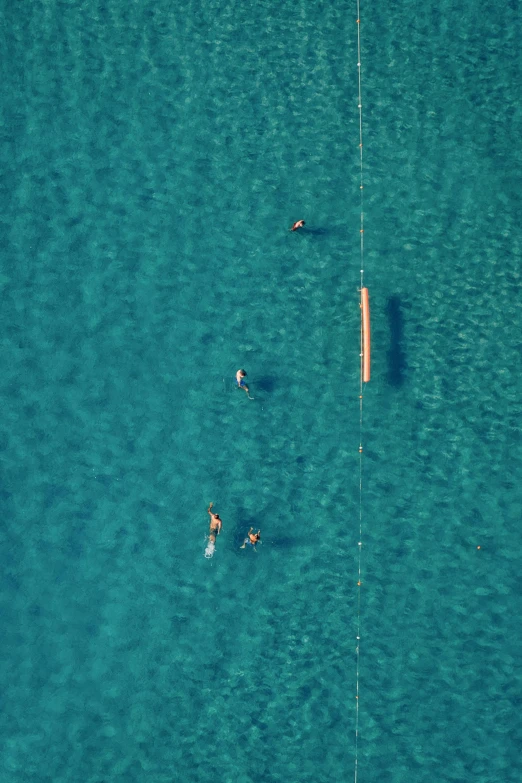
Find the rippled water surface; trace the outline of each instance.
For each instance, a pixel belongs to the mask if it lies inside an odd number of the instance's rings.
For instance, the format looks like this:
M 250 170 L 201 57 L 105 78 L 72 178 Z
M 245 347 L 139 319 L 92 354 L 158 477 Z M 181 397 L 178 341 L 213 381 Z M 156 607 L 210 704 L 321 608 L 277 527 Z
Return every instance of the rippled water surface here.
M 38 0 L 4 6 L 0 215 L 2 314 L 1 648 L 0 766 L 3 783 L 171 783 L 327 783 L 353 779 L 359 494 L 359 143 L 355 2 L 150 2 Z M 520 783 L 522 497 L 520 272 L 522 203 L 521 14 L 517 4 L 399 2 L 361 7 L 365 184 L 365 266 L 372 307 L 373 375 L 365 394 L 358 783 Z M 213 559 L 203 558 L 210 500 L 224 519 Z M 261 527 L 259 551 L 238 549 L 249 526 Z M 246 367 L 252 401 L 234 387 L 235 371 Z M 308 221 L 302 233 L 286 230 L 299 217 Z

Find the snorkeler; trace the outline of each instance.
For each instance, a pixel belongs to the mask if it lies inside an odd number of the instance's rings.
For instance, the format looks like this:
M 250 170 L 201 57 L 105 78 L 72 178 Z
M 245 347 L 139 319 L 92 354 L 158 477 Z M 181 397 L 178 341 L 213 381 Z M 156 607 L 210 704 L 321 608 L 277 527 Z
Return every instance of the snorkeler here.
M 291 231 L 295 231 L 301 228 L 305 225 L 305 221 L 301 219 L 301 220 L 296 221 L 289 230 Z
M 240 548 L 245 548 L 247 544 L 253 547 L 254 551 L 256 551 L 256 545 L 261 539 L 261 533 L 259 529 L 254 535 L 252 526 L 251 527 L 246 538 L 245 538 L 243 543 Z
M 249 393 L 249 389 L 244 380 L 247 374 L 244 369 L 239 369 L 236 374 L 236 378 L 237 388 L 241 388 L 245 391 L 248 396 Z

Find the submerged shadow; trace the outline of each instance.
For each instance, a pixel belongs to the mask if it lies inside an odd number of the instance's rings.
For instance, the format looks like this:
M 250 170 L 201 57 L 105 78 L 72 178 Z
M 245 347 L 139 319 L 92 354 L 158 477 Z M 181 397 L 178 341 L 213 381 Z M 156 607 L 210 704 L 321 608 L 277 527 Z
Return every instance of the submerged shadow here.
M 262 391 L 269 393 L 273 392 L 276 384 L 276 376 L 264 376 L 255 379 L 255 384 L 256 388 Z
M 305 226 L 300 230 L 301 234 L 309 234 L 317 236 L 327 235 L 332 231 L 325 228 L 320 227 L 316 228 L 309 228 Z
M 269 539 L 267 539 L 266 543 L 271 545 L 272 547 L 282 549 L 288 549 L 292 548 L 297 547 L 303 548 L 303 545 L 307 546 L 305 541 L 304 545 L 299 536 L 292 537 L 288 536 L 276 536 Z
M 404 328 L 404 320 L 402 311 L 404 307 L 399 296 L 395 295 L 389 298 L 386 307 L 390 336 L 390 348 L 387 354 L 388 367 L 387 379 L 391 386 L 400 387 L 404 383 L 407 364 L 403 348 Z

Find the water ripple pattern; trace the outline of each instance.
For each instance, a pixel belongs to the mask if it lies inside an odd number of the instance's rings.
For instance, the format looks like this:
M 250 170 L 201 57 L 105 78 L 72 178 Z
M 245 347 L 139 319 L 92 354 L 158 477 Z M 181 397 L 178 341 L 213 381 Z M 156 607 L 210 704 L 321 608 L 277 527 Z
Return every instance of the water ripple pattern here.
M 171 783 L 329 783 L 353 778 L 359 419 L 359 168 L 355 4 L 302 2 L 39 0 L 4 4 L 0 210 L 2 324 L 1 647 L 0 779 L 5 783 Z M 365 520 L 359 783 L 520 783 L 520 745 L 521 492 L 520 270 L 521 254 L 521 18 L 517 4 L 397 2 L 364 8 L 365 264 L 372 295 L 372 380 L 365 397 Z M 211 561 L 204 557 L 208 501 L 214 501 L 224 523 Z M 261 527 L 259 551 L 238 549 L 249 526 Z M 237 368 L 246 367 L 253 402 L 233 386 Z M 287 231 L 301 217 L 306 230 Z

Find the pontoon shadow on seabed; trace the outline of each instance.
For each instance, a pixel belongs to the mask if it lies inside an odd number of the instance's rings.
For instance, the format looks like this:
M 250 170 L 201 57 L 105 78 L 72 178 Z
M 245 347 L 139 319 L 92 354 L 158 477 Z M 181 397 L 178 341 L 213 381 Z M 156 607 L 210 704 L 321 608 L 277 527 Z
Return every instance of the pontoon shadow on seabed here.
M 402 304 L 399 296 L 393 295 L 388 299 L 386 307 L 390 336 L 390 348 L 387 354 L 388 367 L 387 378 L 390 385 L 398 388 L 404 383 L 407 364 L 403 348 L 404 328 L 404 323 L 402 311 L 406 307 Z

